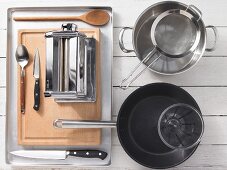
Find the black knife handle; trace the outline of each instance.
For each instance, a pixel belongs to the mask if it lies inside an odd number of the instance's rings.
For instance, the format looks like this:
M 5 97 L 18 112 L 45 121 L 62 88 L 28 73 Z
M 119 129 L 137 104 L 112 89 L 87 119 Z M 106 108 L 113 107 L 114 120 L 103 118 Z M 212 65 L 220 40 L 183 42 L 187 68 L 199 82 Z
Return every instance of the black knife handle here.
M 70 150 L 69 152 L 68 150 L 68 155 L 77 157 L 90 158 L 98 158 L 103 160 L 107 157 L 107 153 L 103 151 L 95 150 Z
M 40 100 L 40 88 L 39 79 L 35 79 L 34 94 L 34 107 L 33 105 L 34 110 L 38 111 L 39 110 Z

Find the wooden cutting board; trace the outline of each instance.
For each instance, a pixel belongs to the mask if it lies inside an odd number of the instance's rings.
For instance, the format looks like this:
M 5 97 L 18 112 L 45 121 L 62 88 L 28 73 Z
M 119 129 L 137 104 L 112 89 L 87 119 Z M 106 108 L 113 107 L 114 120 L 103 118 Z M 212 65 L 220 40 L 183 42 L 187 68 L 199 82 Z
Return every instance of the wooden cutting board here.
M 45 85 L 45 74 L 46 52 L 46 47 L 44 33 L 54 29 L 29 29 L 19 30 L 18 35 L 18 44 L 22 44 L 27 47 L 29 54 L 29 63 L 25 69 L 26 73 L 25 86 L 25 114 L 21 114 L 20 110 L 20 72 L 21 68 L 18 66 L 17 84 L 18 88 L 17 98 L 18 126 L 18 144 L 23 145 L 43 145 L 62 146 L 85 145 L 83 146 L 92 145 L 99 145 L 101 141 L 101 129 L 57 129 L 53 127 L 53 121 L 57 119 L 86 120 L 100 120 L 101 116 L 101 100 L 100 67 L 100 33 L 98 28 L 90 29 L 80 29 L 79 31 L 83 32 L 89 37 L 93 36 L 96 40 L 96 82 L 97 98 L 96 102 L 84 103 L 57 103 L 50 97 L 46 98 L 44 97 Z M 33 66 L 34 56 L 36 48 L 38 48 L 40 56 L 40 107 L 38 112 L 33 109 L 34 101 L 34 87 Z

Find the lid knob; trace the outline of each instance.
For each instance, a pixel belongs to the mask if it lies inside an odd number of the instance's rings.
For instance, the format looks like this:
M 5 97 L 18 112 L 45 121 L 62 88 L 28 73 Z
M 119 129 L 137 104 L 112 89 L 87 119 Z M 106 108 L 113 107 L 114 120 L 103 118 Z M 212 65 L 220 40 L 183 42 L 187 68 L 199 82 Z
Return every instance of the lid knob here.
M 73 23 L 65 23 L 61 25 L 63 26 L 62 27 L 63 31 L 77 31 L 77 25 Z

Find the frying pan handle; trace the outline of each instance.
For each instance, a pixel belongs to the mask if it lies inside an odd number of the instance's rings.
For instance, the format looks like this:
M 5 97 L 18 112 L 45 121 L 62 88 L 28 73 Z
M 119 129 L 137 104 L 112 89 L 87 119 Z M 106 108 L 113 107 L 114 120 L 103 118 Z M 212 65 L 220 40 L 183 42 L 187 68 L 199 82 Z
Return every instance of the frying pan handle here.
M 121 89 L 126 90 L 139 76 L 143 73 L 152 65 L 157 62 L 157 60 L 161 57 L 160 53 L 159 56 L 152 61 L 150 61 L 152 62 L 148 65 L 133 77 L 134 74 L 138 69 L 141 65 L 143 63 L 145 63 L 149 61 L 152 56 L 153 56 L 156 51 L 156 47 L 154 48 L 153 48 L 141 62 L 128 74 L 129 75 L 125 77 L 122 81 L 119 86 Z M 133 78 L 124 86 L 123 84 L 128 81 L 132 76 Z
M 187 9 L 185 10 L 188 11 L 186 10 L 190 8 L 197 13 L 198 17 L 197 21 L 201 19 L 202 17 L 202 13 L 196 6 L 192 5 L 188 5 Z
M 212 47 L 210 48 L 206 48 L 205 50 L 209 52 L 214 51 L 215 50 L 218 37 L 218 32 L 216 27 L 211 25 L 209 25 L 205 27 L 207 28 L 205 29 L 212 29 L 214 33 L 214 42 Z
M 79 120 L 81 121 L 74 120 L 58 119 L 53 122 L 53 126 L 56 128 L 115 128 L 116 126 L 116 122 L 108 121 L 101 121 L 85 120 Z
M 125 27 L 123 28 L 122 28 L 119 34 L 119 45 L 121 49 L 124 53 L 127 53 L 134 52 L 134 50 L 130 50 L 125 48 L 123 40 L 123 38 L 125 30 L 127 30 L 132 29 L 130 30 L 134 29 L 130 27 Z

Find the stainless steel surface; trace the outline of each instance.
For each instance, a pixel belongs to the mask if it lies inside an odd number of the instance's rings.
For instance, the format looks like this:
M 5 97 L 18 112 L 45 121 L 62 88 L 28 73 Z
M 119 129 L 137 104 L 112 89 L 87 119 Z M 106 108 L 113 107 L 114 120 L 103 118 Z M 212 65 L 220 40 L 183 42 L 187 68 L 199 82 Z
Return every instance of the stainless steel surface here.
M 79 158 L 101 159 L 102 160 L 106 159 L 108 153 L 105 152 L 100 150 L 93 150 L 87 149 L 85 150 L 46 150 L 21 150 L 10 152 L 10 154 L 20 157 L 28 158 L 33 159 L 38 159 L 57 160 L 64 160 L 70 156 L 78 159 Z
M 95 74 L 96 70 L 95 53 L 95 40 L 92 38 L 88 38 L 82 33 L 77 31 L 77 25 L 69 23 L 67 24 L 62 24 L 63 31 L 54 31 L 46 33 L 47 54 L 46 77 L 46 91 L 45 93 L 47 97 L 54 97 L 56 102 L 94 102 L 96 99 L 95 84 L 96 80 Z M 51 37 L 52 41 L 48 41 Z M 48 52 L 53 50 L 53 53 Z
M 82 120 L 80 121 L 72 120 L 58 119 L 53 122 L 53 126 L 57 128 L 116 128 L 116 122 L 108 121 L 92 121 Z
M 186 55 L 191 53 L 197 48 L 200 38 L 200 31 L 198 23 L 197 25 L 198 19 L 198 17 L 195 17 L 186 11 L 190 8 L 188 8 L 184 10 L 174 9 L 168 10 L 160 14 L 154 21 L 151 27 L 151 38 L 153 45 L 159 52 L 168 57 L 173 58 L 180 58 L 186 56 Z
M 188 5 L 188 8 L 190 8 L 196 12 L 197 13 L 198 19 L 196 20 L 200 20 L 202 17 L 202 12 L 195 6 L 191 4 L 192 5 Z
M 18 136 L 17 129 L 17 98 L 14 97 L 17 95 L 17 63 L 14 56 L 16 49 L 18 40 L 17 38 L 19 29 L 50 29 L 57 28 L 63 23 L 59 21 L 49 22 L 45 22 L 45 24 L 41 24 L 40 22 L 22 22 L 24 21 L 17 22 L 13 20 L 13 17 L 20 16 L 28 17 L 29 16 L 65 16 L 70 15 L 75 16 L 84 13 L 93 9 L 102 9 L 107 11 L 111 18 L 107 25 L 100 27 L 101 36 L 100 47 L 100 62 L 106 64 L 101 64 L 101 89 L 102 115 L 101 117 L 103 121 L 111 121 L 112 81 L 112 77 L 113 41 L 112 37 L 113 33 L 113 16 L 111 7 L 98 7 L 100 6 L 92 7 L 83 7 L 79 6 L 77 7 L 30 7 L 12 8 L 8 9 L 7 42 L 7 71 L 6 94 L 7 98 L 6 105 L 6 129 L 5 154 L 6 162 L 15 166 L 21 166 L 19 167 L 27 166 L 31 167 L 36 166 L 53 166 L 57 168 L 62 167 L 87 167 L 108 166 L 111 161 L 111 129 L 102 129 L 101 144 L 97 146 L 89 146 L 90 149 L 102 150 L 108 153 L 106 160 L 94 159 L 89 159 L 68 157 L 67 159 L 63 160 L 27 159 L 29 158 L 18 157 L 10 154 L 11 151 L 20 150 L 64 150 L 87 149 L 85 146 L 24 146 L 18 145 L 17 136 Z M 77 24 L 81 28 L 97 28 L 81 22 Z M 53 54 L 53 51 L 49 51 L 49 55 Z
M 40 75 L 40 60 L 38 48 L 37 47 L 35 54 L 33 68 L 33 75 L 35 79 L 39 79 Z
M 206 47 L 205 51 L 209 51 L 210 52 L 215 50 L 216 49 L 216 45 L 218 37 L 218 32 L 216 27 L 211 25 L 209 25 L 205 27 L 207 28 L 205 29 L 212 29 L 214 34 L 214 39 L 213 46 L 211 47 Z
M 67 38 L 63 41 L 65 41 L 63 44 L 63 51 L 64 55 L 63 53 L 64 59 L 64 79 L 63 77 L 64 83 L 64 91 L 67 91 L 65 92 L 69 91 L 69 64 L 70 52 L 69 54 L 70 46 L 70 40 L 71 39 Z
M 18 45 L 17 49 L 16 50 L 16 54 L 15 52 L 16 59 L 18 63 L 22 69 L 21 73 L 21 75 L 23 71 L 25 66 L 28 64 L 29 59 L 29 55 L 25 46 L 23 45 Z
M 156 48 L 152 49 L 154 50 L 151 50 L 143 60 L 128 74 L 128 76 L 122 80 L 119 86 L 121 88 L 125 90 L 126 89 L 142 74 L 151 66 L 159 59 L 161 55 L 160 55 L 157 57 L 156 58 L 152 57 L 156 51 Z M 154 59 L 149 63 L 151 64 L 149 64 L 133 77 L 133 76 L 139 68 L 143 63 L 147 63 L 147 62 L 152 59 Z M 130 81 L 125 85 L 123 84 L 128 81 L 129 79 Z M 133 79 L 130 80 L 130 78 L 131 78 Z
M 131 27 L 125 27 L 123 28 L 122 28 L 119 34 L 119 45 L 121 50 L 126 53 L 134 52 L 134 50 L 132 49 L 126 49 L 124 45 L 124 39 L 123 41 L 124 33 L 126 30 L 133 30 L 133 28 Z
M 67 155 L 67 151 L 53 150 L 17 150 L 19 151 L 14 151 L 10 152 L 11 154 L 22 157 L 28 158 L 45 159 L 53 159 L 60 160 L 58 159 L 62 160 L 66 159 Z
M 155 21 L 161 14 L 166 15 L 165 12 L 174 11 L 182 14 L 182 13 L 196 25 L 196 33 L 201 32 L 198 34 L 194 37 L 193 45 L 189 45 L 190 48 L 185 49 L 180 52 L 185 51 L 184 57 L 181 56 L 177 58 L 170 57 L 162 54 L 158 61 L 153 65 L 149 67 L 150 70 L 160 74 L 169 75 L 177 74 L 183 72 L 187 70 L 196 64 L 202 56 L 205 49 L 206 43 L 206 29 L 204 24 L 201 18 L 202 14 L 197 8 L 192 5 L 186 5 L 182 3 L 178 2 L 170 1 L 163 2 L 157 3 L 147 8 L 138 18 L 133 29 L 133 47 L 136 54 L 141 62 L 153 48 L 157 48 L 160 52 L 164 52 L 156 47 L 158 47 L 153 43 L 152 38 L 148 35 L 152 35 L 152 31 L 156 31 L 152 27 Z M 124 52 L 131 52 L 131 50 L 125 50 L 124 46 L 122 42 L 123 36 L 121 35 L 119 42 L 120 46 Z M 176 51 L 173 51 L 173 54 L 177 54 Z M 148 66 L 148 63 L 143 63 L 147 66 Z M 158 53 L 154 55 L 159 55 Z M 171 48 L 168 49 L 172 50 Z M 194 30 L 194 28 L 191 29 Z

